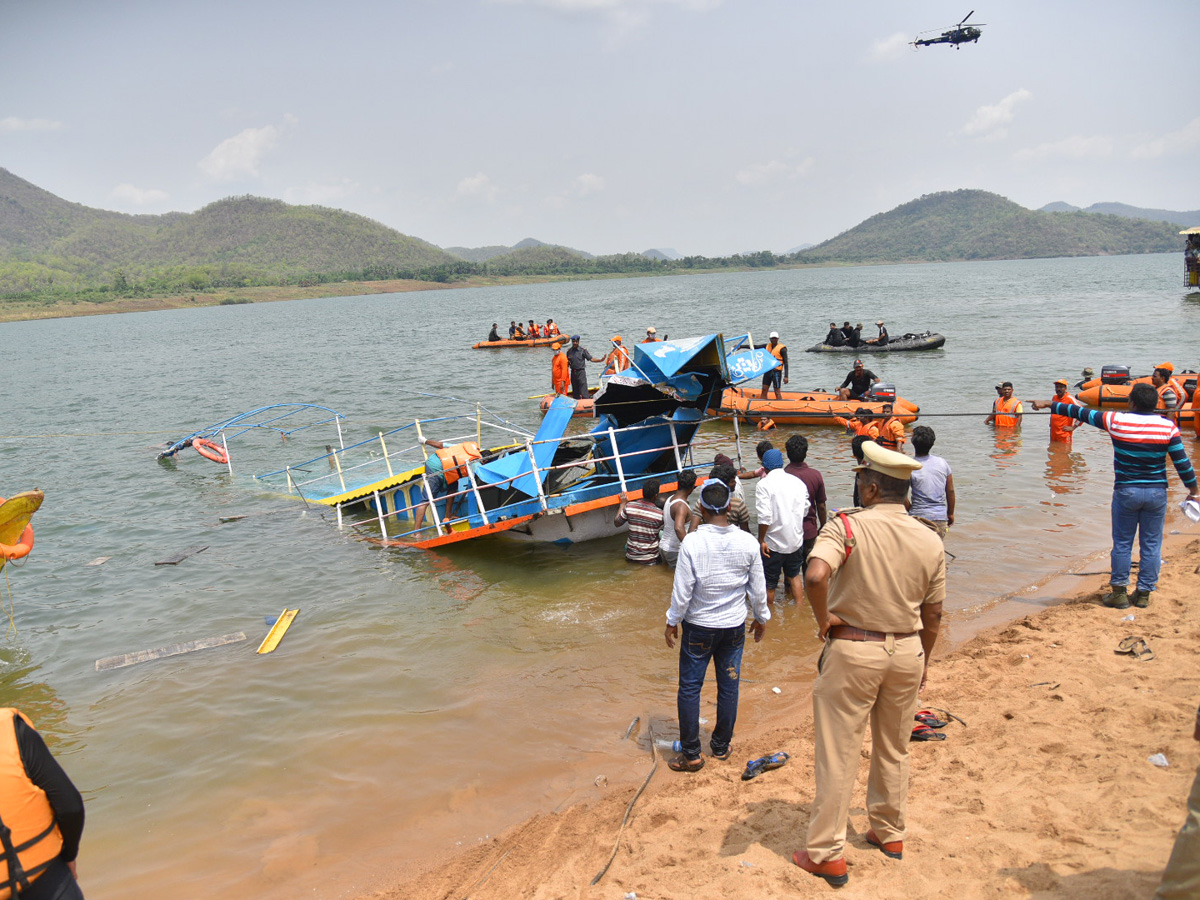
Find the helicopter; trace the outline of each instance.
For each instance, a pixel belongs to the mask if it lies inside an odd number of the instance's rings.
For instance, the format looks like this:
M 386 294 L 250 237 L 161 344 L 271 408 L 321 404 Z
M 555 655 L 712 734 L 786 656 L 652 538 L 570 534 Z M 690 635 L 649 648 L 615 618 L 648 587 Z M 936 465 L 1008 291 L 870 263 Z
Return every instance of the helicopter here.
M 912 43 L 913 48 L 941 43 L 949 43 L 959 50 L 959 45 L 968 42 L 978 42 L 982 33 L 980 29 L 986 24 L 965 25 L 966 21 L 974 14 L 973 9 L 956 25 L 945 31 L 938 37 L 934 38 L 922 39 L 918 36 Z

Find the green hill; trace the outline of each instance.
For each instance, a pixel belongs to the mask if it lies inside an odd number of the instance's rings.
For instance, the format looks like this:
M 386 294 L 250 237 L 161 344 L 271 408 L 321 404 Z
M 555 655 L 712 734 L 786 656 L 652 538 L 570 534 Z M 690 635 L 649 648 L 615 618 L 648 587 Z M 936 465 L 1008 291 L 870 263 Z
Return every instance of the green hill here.
M 0 168 L 0 296 L 72 293 L 96 291 L 156 293 L 360 278 L 397 278 L 444 269 L 453 272 L 464 263 L 429 243 L 405 235 L 362 216 L 317 206 L 293 206 L 280 201 L 248 196 L 223 199 L 191 214 L 173 213 L 157 216 L 136 216 L 94 209 L 67 202 Z
M 789 257 L 801 262 L 838 262 L 842 263 L 944 261 L 1059 257 L 1168 252 L 1181 249 L 1176 227 L 1166 223 L 1081 212 L 1034 212 L 997 195 L 977 190 L 961 190 L 927 195 L 869 219 L 830 240 Z

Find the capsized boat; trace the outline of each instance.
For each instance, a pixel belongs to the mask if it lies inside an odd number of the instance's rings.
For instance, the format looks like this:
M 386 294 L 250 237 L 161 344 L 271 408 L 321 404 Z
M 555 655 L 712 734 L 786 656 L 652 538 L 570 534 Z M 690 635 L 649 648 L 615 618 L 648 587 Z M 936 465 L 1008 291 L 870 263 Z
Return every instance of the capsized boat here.
M 910 424 L 918 419 L 919 405 L 896 395 L 892 385 L 876 384 L 869 400 L 840 400 L 837 393 L 822 391 L 782 391 L 780 400 L 775 398 L 774 391 L 769 391 L 767 399 L 761 399 L 761 388 L 730 388 L 724 392 L 719 413 L 721 418 L 753 423 L 764 417 L 771 419 L 777 425 L 842 425 L 836 419 L 853 417 L 858 409 L 865 408 L 877 415 L 881 413 L 884 403 L 893 403 L 893 414 L 905 424 Z
M 857 346 L 853 347 L 847 345 L 837 346 L 821 343 L 808 348 L 806 352 L 863 354 L 891 352 L 934 350 L 944 346 L 946 339 L 942 334 L 927 332 L 921 333 L 907 333 L 902 336 L 890 339 L 888 344 L 880 345 L 861 342 Z
M 565 344 L 570 342 L 570 338 L 559 334 L 545 337 L 528 338 L 520 340 L 506 339 L 495 341 L 481 341 L 472 345 L 472 349 L 495 349 L 516 348 L 547 347 L 557 342 Z
M 635 499 L 648 478 L 658 478 L 664 489 L 672 489 L 679 471 L 711 467 L 712 453 L 695 454 L 698 432 L 705 419 L 704 410 L 717 406 L 722 392 L 742 378 L 756 377 L 779 364 L 764 350 L 728 349 L 720 333 L 690 339 L 635 345 L 633 368 L 608 379 L 594 398 L 596 425 L 585 434 L 566 435 L 576 402 L 566 397 L 555 397 L 535 435 L 505 421 L 485 422 L 480 414 L 417 421 L 350 446 L 341 446 L 302 462 L 256 476 L 257 481 L 335 511 L 339 526 L 358 529 L 367 539 L 385 546 L 437 547 L 498 533 L 519 540 L 571 543 L 617 534 L 612 514 L 622 492 Z M 454 473 L 453 494 L 434 497 L 420 437 L 435 437 L 453 461 L 442 470 Z M 214 442 L 220 428 L 213 426 L 171 446 L 177 451 L 200 436 Z M 483 429 L 500 436 L 484 449 Z M 228 439 L 221 437 L 228 467 Z M 244 417 L 234 417 L 235 428 L 245 424 Z

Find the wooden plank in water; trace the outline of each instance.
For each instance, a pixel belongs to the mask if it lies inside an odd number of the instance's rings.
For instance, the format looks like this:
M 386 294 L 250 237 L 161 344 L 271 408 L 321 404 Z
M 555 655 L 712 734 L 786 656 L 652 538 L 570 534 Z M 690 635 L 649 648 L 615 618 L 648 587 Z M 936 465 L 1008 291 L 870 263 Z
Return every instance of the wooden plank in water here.
M 146 650 L 100 659 L 95 662 L 96 672 L 123 667 L 135 664 L 238 642 L 246 640 L 246 635 L 241 632 L 188 642 L 169 645 L 158 649 Z
M 199 553 L 209 548 L 207 545 L 189 548 L 178 553 L 172 556 L 154 563 L 155 566 L 166 565 L 176 565 L 188 557 Z
M 229 523 L 239 521 L 247 518 L 247 514 L 243 514 L 239 515 L 223 516 L 218 518 L 220 523 Z
M 110 556 L 101 556 L 103 557 L 98 557 L 85 564 L 85 567 L 102 565 L 108 561 L 113 557 Z
M 284 635 L 299 612 L 299 608 L 293 609 L 285 608 L 276 621 L 258 648 L 257 653 L 262 654 L 270 653 L 278 646 Z

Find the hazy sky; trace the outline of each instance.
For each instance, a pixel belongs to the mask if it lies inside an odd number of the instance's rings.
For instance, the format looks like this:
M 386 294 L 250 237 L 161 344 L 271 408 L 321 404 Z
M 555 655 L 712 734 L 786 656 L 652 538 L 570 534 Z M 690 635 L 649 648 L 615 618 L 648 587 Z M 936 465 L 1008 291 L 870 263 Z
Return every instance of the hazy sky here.
M 924 193 L 959 188 L 988 189 L 1031 209 L 1059 199 L 1081 206 L 1104 200 L 1178 210 L 1200 208 L 1200 97 L 1195 59 L 1200 20 L 1198 0 L 1095 2 L 1003 2 L 977 7 L 973 20 L 989 23 L 979 44 L 907 47 L 917 32 L 954 25 L 971 9 L 969 3 L 781 0 L 243 0 L 102 0 L 0 0 L 0 166 L 68 200 L 123 212 L 191 211 L 225 196 L 246 193 L 351 210 L 442 246 L 510 244 L 529 236 L 602 254 L 662 246 L 710 256 L 818 242 Z

